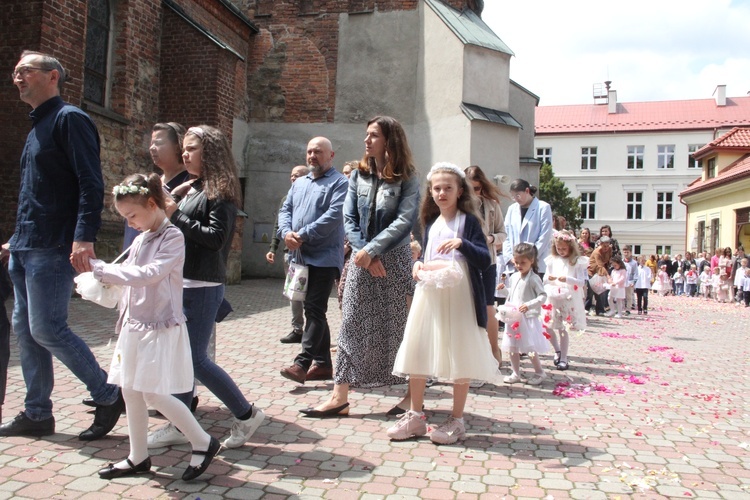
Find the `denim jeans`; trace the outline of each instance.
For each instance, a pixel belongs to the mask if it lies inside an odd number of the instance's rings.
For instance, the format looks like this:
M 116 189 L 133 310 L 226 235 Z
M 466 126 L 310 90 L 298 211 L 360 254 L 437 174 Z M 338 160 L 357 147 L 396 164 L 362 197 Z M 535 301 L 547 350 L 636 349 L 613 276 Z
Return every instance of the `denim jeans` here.
M 207 350 L 215 322 L 217 312 L 224 296 L 224 285 L 216 286 L 183 289 L 183 311 L 187 319 L 187 326 L 189 337 L 195 378 L 226 405 L 235 417 L 243 416 L 251 409 L 251 405 L 235 383 L 228 374 L 208 357 Z M 176 396 L 190 408 L 193 395 L 192 391 Z
M 69 301 L 73 288 L 73 279 L 75 272 L 69 261 L 69 251 L 60 248 L 52 249 L 39 249 L 11 252 L 9 271 L 14 285 L 15 299 L 12 321 L 19 345 L 22 370 L 27 389 L 25 402 L 26 416 L 33 420 L 43 420 L 52 416 L 51 394 L 54 386 L 53 355 L 63 363 L 84 384 L 96 403 L 107 405 L 117 401 L 119 387 L 107 383 L 107 374 L 101 367 L 85 342 L 71 331 L 67 323 Z
M 306 371 L 310 368 L 313 361 L 319 365 L 331 367 L 332 363 L 330 351 L 330 331 L 326 316 L 329 298 L 335 281 L 339 276 L 339 269 L 335 267 L 323 267 L 309 266 L 308 289 L 304 303 L 306 323 L 302 339 L 302 351 L 295 359 L 295 364 L 299 365 Z

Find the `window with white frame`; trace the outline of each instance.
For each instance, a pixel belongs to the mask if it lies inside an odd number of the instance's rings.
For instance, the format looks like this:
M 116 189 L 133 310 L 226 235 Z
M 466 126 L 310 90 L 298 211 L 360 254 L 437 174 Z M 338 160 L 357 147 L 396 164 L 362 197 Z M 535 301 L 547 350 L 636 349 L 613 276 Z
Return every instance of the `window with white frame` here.
M 703 147 L 703 145 L 698 144 L 688 145 L 688 169 L 698 169 L 702 168 L 702 160 L 697 160 L 692 157 L 692 154 Z
M 644 154 L 645 146 L 627 146 L 627 170 L 642 170 L 643 168 Z
M 536 159 L 540 161 L 544 164 L 552 164 L 551 159 L 551 148 L 536 148 Z
M 656 220 L 671 220 L 673 217 L 673 192 L 657 192 L 657 209 Z
M 675 145 L 659 145 L 657 148 L 657 168 L 662 169 L 674 169 L 674 159 Z
M 656 254 L 660 256 L 663 255 L 671 255 L 672 251 L 671 250 L 671 245 L 656 245 Z
M 596 192 L 580 192 L 580 200 L 581 218 L 587 220 L 596 218 Z
M 626 220 L 642 220 L 643 210 L 643 192 L 628 192 L 626 195 Z
M 581 147 L 581 170 L 596 170 L 597 166 L 597 147 Z

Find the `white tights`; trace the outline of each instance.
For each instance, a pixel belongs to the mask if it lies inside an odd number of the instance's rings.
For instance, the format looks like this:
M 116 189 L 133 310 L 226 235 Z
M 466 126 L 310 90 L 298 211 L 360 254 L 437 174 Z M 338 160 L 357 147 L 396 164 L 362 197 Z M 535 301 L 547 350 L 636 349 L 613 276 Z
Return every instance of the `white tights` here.
M 511 367 L 514 374 L 520 377 L 520 353 L 516 351 L 509 354 Z M 544 371 L 541 364 L 539 357 L 536 353 L 528 353 L 530 359 L 537 375 L 541 375 Z
M 550 336 L 550 342 L 556 352 L 560 352 L 560 361 L 565 361 L 566 363 L 568 359 L 569 341 L 569 334 L 564 328 L 558 329 L 548 328 L 547 332 Z
M 617 314 L 622 315 L 623 313 L 625 299 L 614 299 L 610 296 L 609 298 L 610 314 L 614 313 L 616 311 Z
M 171 395 L 148 393 L 123 388 L 122 393 L 126 406 L 126 412 L 130 445 L 130 452 L 128 457 L 134 465 L 138 465 L 148 458 L 147 440 L 149 419 L 148 410 L 149 406 L 157 410 L 179 429 L 189 440 L 194 450 L 206 451 L 210 443 L 210 435 L 204 431 L 188 408 L 180 401 Z M 116 464 L 117 468 L 129 468 L 128 464 L 124 461 Z

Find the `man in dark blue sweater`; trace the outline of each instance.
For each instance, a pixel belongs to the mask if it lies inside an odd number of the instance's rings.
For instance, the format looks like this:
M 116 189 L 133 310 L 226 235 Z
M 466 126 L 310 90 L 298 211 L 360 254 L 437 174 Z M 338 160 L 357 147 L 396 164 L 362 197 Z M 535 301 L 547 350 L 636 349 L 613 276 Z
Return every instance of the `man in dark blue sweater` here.
M 10 254 L 9 269 L 15 292 L 13 326 L 18 339 L 22 370 L 27 388 L 24 411 L 0 428 L 0 436 L 43 436 L 55 433 L 51 396 L 54 383 L 52 355 L 69 368 L 86 386 L 97 405 L 94 423 L 78 436 L 82 440 L 94 440 L 102 437 L 112 430 L 124 406 L 118 387 L 107 383 L 107 375 L 83 340 L 71 331 L 66 322 L 75 272 L 90 271 L 89 258 L 95 258 L 94 240 L 101 223 L 104 189 L 99 155 L 100 145 L 97 129 L 91 118 L 78 108 L 62 101 L 59 90 L 68 75 L 55 57 L 37 52 L 24 51 L 13 72 L 13 81 L 19 90 L 21 99 L 33 108 L 30 114 L 32 125 L 21 158 L 21 181 L 15 231 L 9 242 L 2 246 L 3 257 Z

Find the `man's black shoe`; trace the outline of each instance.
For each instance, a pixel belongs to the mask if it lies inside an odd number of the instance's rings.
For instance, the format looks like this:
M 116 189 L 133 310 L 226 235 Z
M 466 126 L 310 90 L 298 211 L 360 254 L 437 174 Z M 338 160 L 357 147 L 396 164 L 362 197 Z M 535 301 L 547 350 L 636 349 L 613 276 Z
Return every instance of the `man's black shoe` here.
M 117 401 L 110 405 L 97 405 L 95 413 L 94 422 L 88 429 L 79 434 L 79 439 L 86 441 L 90 441 L 102 438 L 106 435 L 113 429 L 125 407 L 125 404 L 120 390 Z
M 39 437 L 55 434 L 55 420 L 53 416 L 41 421 L 35 421 L 28 418 L 22 410 L 13 420 L 0 426 L 0 436 L 28 436 Z
M 280 342 L 284 344 L 288 344 L 301 343 L 302 341 L 302 332 L 292 331 L 287 336 L 280 338 Z

